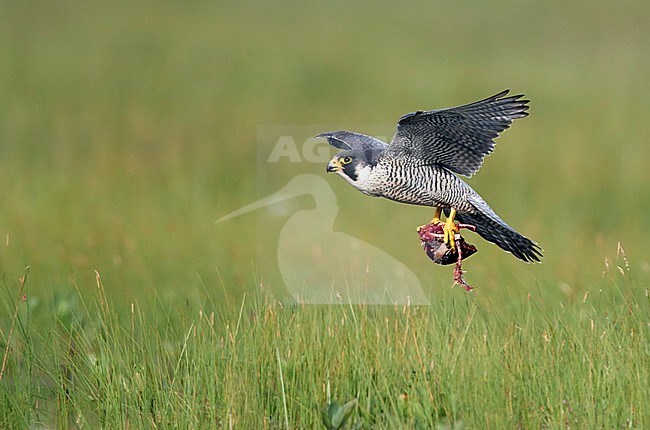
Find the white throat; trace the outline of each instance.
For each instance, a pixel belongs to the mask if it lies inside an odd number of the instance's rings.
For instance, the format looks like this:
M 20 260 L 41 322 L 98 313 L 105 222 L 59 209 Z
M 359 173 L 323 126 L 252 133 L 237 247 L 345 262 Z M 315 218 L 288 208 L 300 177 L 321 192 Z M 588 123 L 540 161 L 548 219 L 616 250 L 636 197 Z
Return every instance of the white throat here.
M 336 172 L 353 186 L 359 190 L 367 194 L 373 194 L 372 192 L 374 187 L 370 178 L 372 174 L 372 166 L 366 165 L 363 167 L 357 166 L 355 170 L 357 177 L 356 181 L 353 180 L 341 171 Z

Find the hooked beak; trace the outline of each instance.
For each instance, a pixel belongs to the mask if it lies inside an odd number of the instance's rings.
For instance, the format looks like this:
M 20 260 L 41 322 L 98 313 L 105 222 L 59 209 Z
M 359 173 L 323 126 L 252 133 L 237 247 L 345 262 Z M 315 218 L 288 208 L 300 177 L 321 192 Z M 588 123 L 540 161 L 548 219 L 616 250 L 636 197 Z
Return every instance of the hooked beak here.
M 342 166 L 339 159 L 337 158 L 333 158 L 328 164 L 326 170 L 328 173 L 335 172 L 342 170 Z

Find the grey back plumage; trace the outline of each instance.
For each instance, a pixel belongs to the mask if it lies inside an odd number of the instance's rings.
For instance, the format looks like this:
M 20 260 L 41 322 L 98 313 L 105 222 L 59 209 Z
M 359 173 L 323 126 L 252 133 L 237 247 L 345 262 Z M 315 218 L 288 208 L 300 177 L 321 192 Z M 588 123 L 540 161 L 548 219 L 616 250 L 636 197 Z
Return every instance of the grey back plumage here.
M 479 170 L 486 155 L 493 151 L 495 144 L 494 140 L 501 132 L 509 127 L 513 120 L 527 116 L 528 100 L 521 100 L 522 95 L 505 97 L 510 90 L 506 90 L 493 96 L 480 101 L 456 107 L 430 111 L 419 111 L 402 116 L 398 124 L 396 133 L 388 150 L 393 155 L 398 157 L 405 156 L 412 160 L 418 160 L 423 164 L 440 165 L 460 175 L 471 176 Z

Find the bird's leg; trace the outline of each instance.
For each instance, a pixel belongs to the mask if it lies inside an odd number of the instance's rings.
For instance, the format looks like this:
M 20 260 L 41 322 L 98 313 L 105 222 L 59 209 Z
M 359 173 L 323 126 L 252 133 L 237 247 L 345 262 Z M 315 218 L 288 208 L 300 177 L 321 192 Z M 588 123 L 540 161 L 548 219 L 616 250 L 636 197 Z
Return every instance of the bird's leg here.
M 444 237 L 444 243 L 449 245 L 451 249 L 455 249 L 455 234 L 460 230 L 454 221 L 454 218 L 456 214 L 456 209 L 451 208 L 450 213 L 443 227 Z
M 440 217 L 442 212 L 442 208 L 440 207 L 436 207 L 436 212 L 435 210 L 434 218 L 429 222 L 432 224 L 438 224 L 440 221 Z

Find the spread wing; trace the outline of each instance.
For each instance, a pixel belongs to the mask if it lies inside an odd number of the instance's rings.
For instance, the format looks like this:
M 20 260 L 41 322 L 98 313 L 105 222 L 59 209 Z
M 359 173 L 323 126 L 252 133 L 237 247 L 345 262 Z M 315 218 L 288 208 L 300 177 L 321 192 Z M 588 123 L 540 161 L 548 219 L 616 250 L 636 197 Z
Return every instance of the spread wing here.
M 456 107 L 430 111 L 419 111 L 405 115 L 399 120 L 396 133 L 388 150 L 396 156 L 408 156 L 421 159 L 424 165 L 436 164 L 441 165 L 456 173 L 466 176 L 471 176 L 479 170 L 486 155 L 493 151 L 495 144 L 494 140 L 501 132 L 509 127 L 513 120 L 527 116 L 528 100 L 522 100 L 523 95 L 507 96 L 509 89 L 498 94 L 480 101 Z

